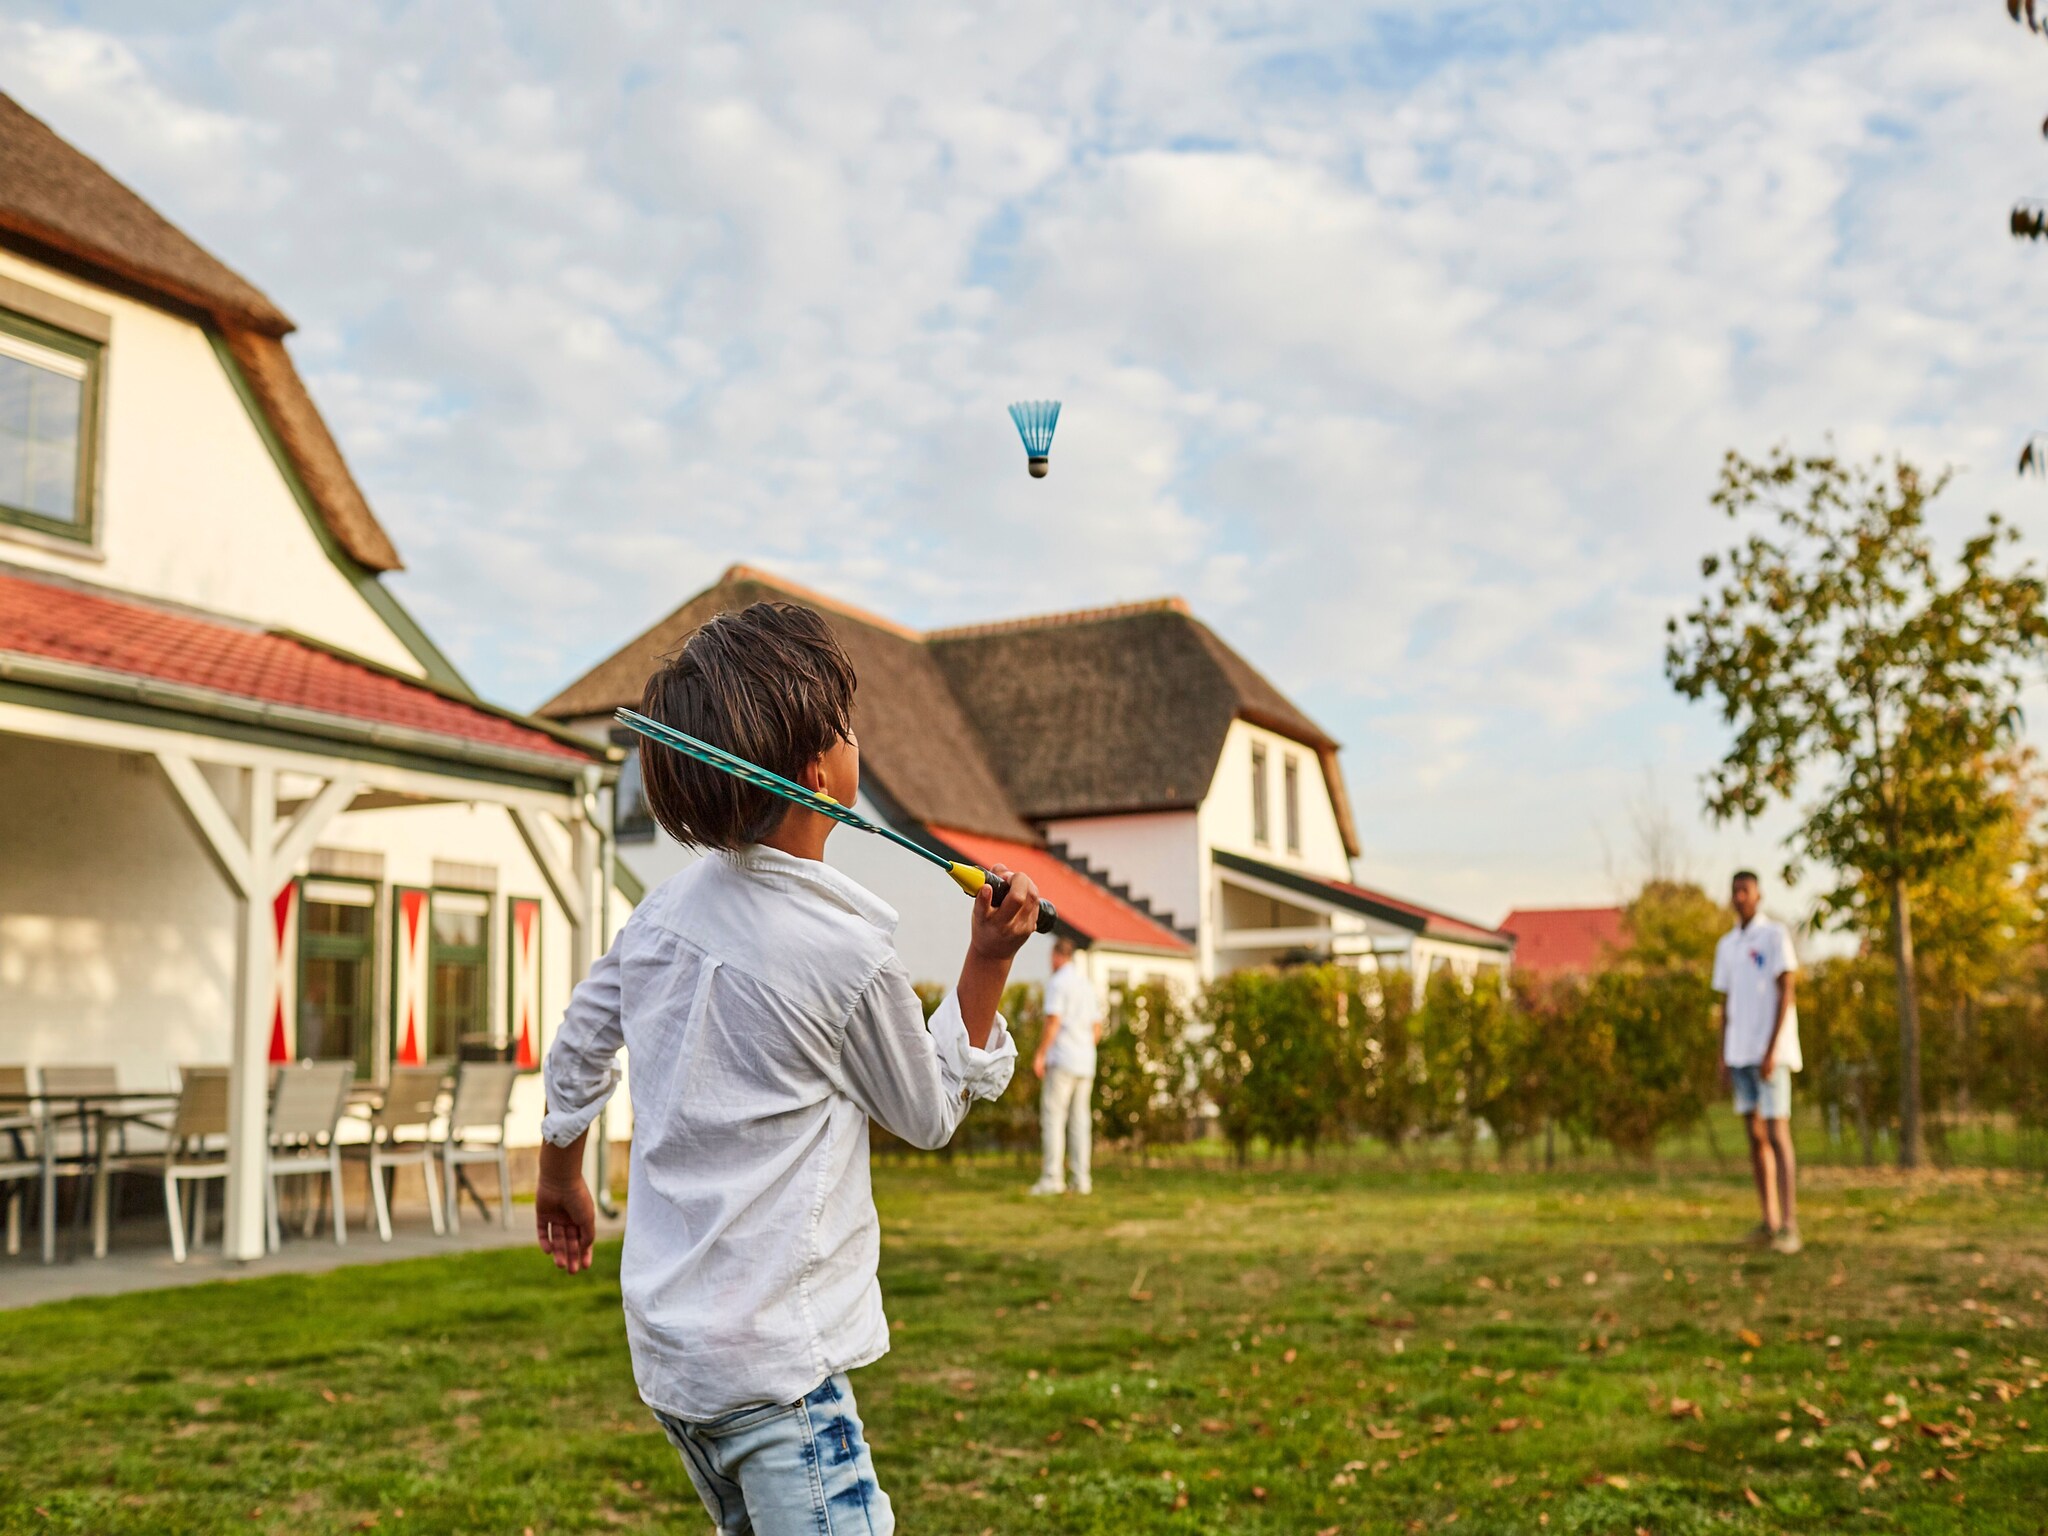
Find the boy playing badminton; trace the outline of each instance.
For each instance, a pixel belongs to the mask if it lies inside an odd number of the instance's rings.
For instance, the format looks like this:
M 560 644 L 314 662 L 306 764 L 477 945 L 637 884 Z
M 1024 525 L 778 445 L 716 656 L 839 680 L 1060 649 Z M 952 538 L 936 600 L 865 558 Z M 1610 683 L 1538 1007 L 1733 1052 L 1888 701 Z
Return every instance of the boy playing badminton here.
M 651 892 L 572 998 L 545 1064 L 548 1107 L 536 1204 L 540 1245 L 570 1274 L 589 1267 L 595 1215 L 580 1169 L 586 1130 L 618 1082 L 617 1052 L 630 1052 L 634 1129 L 621 1285 L 636 1382 L 724 1536 L 893 1531 L 891 1504 L 877 1483 L 846 1373 L 883 1355 L 890 1342 L 877 1276 L 879 1228 L 868 1176 L 869 1119 L 921 1149 L 945 1145 L 976 1098 L 997 1098 L 1011 1077 L 1016 1050 L 996 1009 L 1013 957 L 1033 931 L 1038 901 L 1029 879 L 1016 875 L 1002 904 L 977 894 L 959 983 L 927 1024 L 893 944 L 894 911 L 821 859 L 833 822 L 652 743 L 642 749 L 644 793 L 653 816 L 673 838 L 711 854 Z M 855 673 L 821 617 L 796 605 L 765 603 L 709 621 L 648 682 L 642 712 L 851 806 L 859 786 L 859 751 L 850 725 Z

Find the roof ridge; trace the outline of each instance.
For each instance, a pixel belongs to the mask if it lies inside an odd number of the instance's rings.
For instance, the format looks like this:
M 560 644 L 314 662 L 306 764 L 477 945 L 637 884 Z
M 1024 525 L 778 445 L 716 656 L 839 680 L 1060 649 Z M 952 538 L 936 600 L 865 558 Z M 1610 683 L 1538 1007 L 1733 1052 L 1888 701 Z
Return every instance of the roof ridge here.
M 103 239 L 60 226 L 11 204 L 0 208 L 0 228 L 74 261 L 82 262 L 155 295 L 212 316 L 217 322 L 236 321 L 264 334 L 278 338 L 297 329 L 295 323 L 253 282 L 204 246 L 97 158 L 80 148 L 13 95 L 0 90 L 0 110 L 11 109 L 68 154 L 84 164 L 138 211 L 245 292 L 235 293 L 209 283 L 210 274 L 177 274 L 158 261 L 115 249 Z
M 746 580 L 774 588 L 813 606 L 829 610 L 905 639 L 921 643 L 926 637 L 915 629 L 830 595 L 788 580 L 761 567 L 737 561 L 723 572 L 712 588 Z
M 929 640 L 947 640 L 1106 621 L 1160 612 L 1171 612 L 1193 618 L 1187 599 L 1177 594 L 1162 597 L 1046 614 L 933 629 L 925 632 L 923 638 Z

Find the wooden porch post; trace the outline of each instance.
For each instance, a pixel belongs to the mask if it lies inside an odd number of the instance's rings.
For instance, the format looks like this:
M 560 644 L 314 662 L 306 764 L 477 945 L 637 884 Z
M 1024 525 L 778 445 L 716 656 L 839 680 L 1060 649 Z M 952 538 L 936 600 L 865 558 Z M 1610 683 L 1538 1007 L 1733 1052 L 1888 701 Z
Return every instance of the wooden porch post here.
M 253 858 L 252 888 L 243 894 L 238 912 L 238 985 L 229 1076 L 228 1168 L 223 1217 L 223 1248 L 226 1258 L 249 1261 L 265 1253 L 265 1231 L 270 1012 L 275 989 L 274 940 L 269 889 L 273 872 L 269 857 Z M 243 828 L 249 849 L 267 852 L 273 847 L 276 830 L 276 776 L 268 766 L 248 769 L 248 797 Z
M 266 764 L 239 769 L 246 792 L 237 817 L 224 807 L 195 761 L 182 753 L 159 749 L 157 757 L 179 801 L 236 894 L 237 979 L 230 1039 L 227 1186 L 224 1199 L 223 1252 L 238 1261 L 262 1257 L 266 1245 L 267 1107 L 270 1073 L 269 1048 L 276 979 L 275 896 L 323 829 L 353 798 L 359 782 L 353 774 L 337 771 L 284 828 L 279 828 L 276 769 Z

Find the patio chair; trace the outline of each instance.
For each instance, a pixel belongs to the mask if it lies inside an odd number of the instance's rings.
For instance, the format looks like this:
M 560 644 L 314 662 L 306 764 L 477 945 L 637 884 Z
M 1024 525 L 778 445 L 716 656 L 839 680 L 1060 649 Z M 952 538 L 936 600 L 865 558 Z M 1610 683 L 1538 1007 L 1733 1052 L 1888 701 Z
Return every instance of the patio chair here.
M 445 1074 L 439 1066 L 394 1069 L 381 1103 L 368 1119 L 369 1140 L 344 1146 L 344 1156 L 362 1158 L 367 1164 L 371 1202 L 380 1239 L 390 1242 L 391 1230 L 387 1174 L 406 1166 L 418 1166 L 422 1172 L 433 1229 L 438 1236 L 445 1231 L 441 1201 L 441 1182 L 433 1167 L 436 1148 L 431 1138 L 432 1122 L 436 1120 Z M 400 1132 L 418 1127 L 419 1139 L 400 1140 Z
M 226 1178 L 228 1167 L 224 1141 L 229 1128 L 228 1067 L 184 1067 L 180 1094 L 167 1127 L 167 1139 L 163 1147 L 139 1153 L 112 1152 L 101 1160 L 95 1174 L 94 1256 L 104 1258 L 108 1245 L 110 1215 L 109 1180 L 115 1172 L 149 1172 L 162 1178 L 173 1258 L 183 1264 L 188 1256 L 184 1209 L 178 1186 L 186 1181 L 194 1184 L 190 1248 L 203 1247 L 207 1181 Z M 208 1146 L 212 1138 L 222 1138 L 221 1146 Z
M 480 1213 L 488 1220 L 490 1212 L 462 1169 L 481 1163 L 496 1164 L 499 1182 L 500 1221 L 509 1228 L 512 1220 L 505 1128 L 511 1094 L 520 1070 L 515 1064 L 466 1062 L 459 1065 L 443 1138 L 437 1149 L 442 1162 L 449 1230 L 459 1233 L 460 1220 L 458 1182 L 468 1189 Z M 483 1132 L 495 1139 L 476 1140 Z
M 25 1180 L 39 1179 L 42 1260 L 47 1264 L 55 1261 L 54 1174 L 50 1138 L 28 1098 L 28 1073 L 24 1066 L 0 1066 L 0 1187 L 0 1201 L 5 1204 L 6 1252 L 10 1257 L 20 1252 L 21 1208 L 26 1198 Z
M 43 1065 L 37 1072 L 40 1099 L 39 1112 L 53 1173 L 52 1196 L 55 1178 L 77 1177 L 80 1181 L 74 1207 L 73 1233 L 82 1234 L 86 1218 L 86 1179 L 92 1175 L 96 1147 L 92 1122 L 73 1113 L 80 1101 L 99 1093 L 119 1093 L 120 1086 L 117 1068 L 110 1064 Z M 125 1131 L 117 1138 L 125 1147 Z
M 278 1182 L 282 1178 L 327 1175 L 331 1192 L 335 1241 L 338 1246 L 347 1243 L 343 1203 L 341 1150 L 337 1135 L 355 1070 L 354 1062 L 310 1062 L 276 1069 L 269 1115 L 269 1147 L 265 1182 L 269 1249 L 274 1253 L 281 1248 Z M 318 1205 L 309 1201 L 304 1234 L 310 1238 L 317 1224 Z

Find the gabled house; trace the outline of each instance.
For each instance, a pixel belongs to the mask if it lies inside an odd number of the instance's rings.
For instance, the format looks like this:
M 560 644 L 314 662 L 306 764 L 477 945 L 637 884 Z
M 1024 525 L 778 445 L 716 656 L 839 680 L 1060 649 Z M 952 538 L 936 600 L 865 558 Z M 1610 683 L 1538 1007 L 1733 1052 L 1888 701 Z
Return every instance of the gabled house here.
M 611 822 L 599 806 L 617 768 L 608 748 L 478 699 L 384 583 L 400 562 L 295 369 L 284 341 L 293 324 L 276 305 L 14 101 L 0 95 L 0 1065 L 113 1064 L 127 1090 L 174 1088 L 181 1066 L 228 1064 L 232 1108 L 225 1248 L 235 1258 L 262 1251 L 264 1104 L 272 1065 L 311 1057 L 348 1059 L 368 1082 L 400 1064 L 479 1055 L 536 1064 L 569 990 L 625 910 L 603 880 Z M 537 1140 L 538 1077 L 516 1096 L 512 1140 Z
M 1359 848 L 1334 741 L 1176 599 L 921 633 L 746 566 L 737 566 L 539 708 L 539 715 L 625 750 L 618 832 L 621 859 L 652 884 L 688 860 L 636 809 L 637 745 L 610 722 L 615 708 L 639 703 L 648 674 L 711 616 L 769 598 L 806 603 L 826 617 L 860 674 L 854 721 L 863 754 L 862 811 L 933 847 L 1030 871 L 1055 903 L 1101 986 L 1158 977 L 1187 985 L 1236 968 L 1310 957 L 1411 971 L 1505 969 L 1513 946 L 1507 936 L 1356 884 L 1351 869 Z M 876 840 L 838 834 L 828 855 L 904 913 L 899 939 L 912 974 L 941 981 L 957 966 L 966 920 L 952 886 Z M 1042 942 L 1020 960 L 1019 976 L 1044 974 Z
M 1612 905 L 1603 907 L 1515 909 L 1500 923 L 1500 930 L 1516 938 L 1516 968 L 1534 976 L 1570 974 L 1586 975 L 1605 968 L 1630 942 L 1624 909 Z

